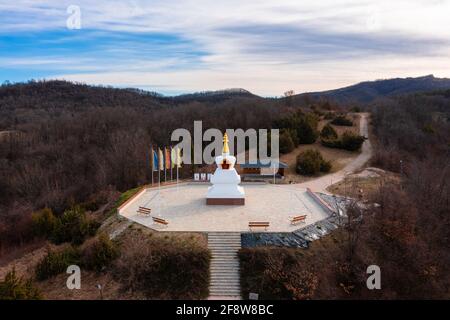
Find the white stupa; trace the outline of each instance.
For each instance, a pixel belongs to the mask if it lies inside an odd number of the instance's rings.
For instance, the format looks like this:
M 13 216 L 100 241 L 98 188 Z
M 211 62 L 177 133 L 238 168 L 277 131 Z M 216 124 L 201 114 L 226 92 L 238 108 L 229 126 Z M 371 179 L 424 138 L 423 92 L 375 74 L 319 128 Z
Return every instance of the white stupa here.
M 235 157 L 229 154 L 228 138 L 225 132 L 223 140 L 223 148 L 222 155 L 215 158 L 217 168 L 211 178 L 212 186 L 208 188 L 207 199 L 207 205 L 245 205 L 245 193 L 243 187 L 239 186 L 241 179 L 234 167 L 236 161 Z

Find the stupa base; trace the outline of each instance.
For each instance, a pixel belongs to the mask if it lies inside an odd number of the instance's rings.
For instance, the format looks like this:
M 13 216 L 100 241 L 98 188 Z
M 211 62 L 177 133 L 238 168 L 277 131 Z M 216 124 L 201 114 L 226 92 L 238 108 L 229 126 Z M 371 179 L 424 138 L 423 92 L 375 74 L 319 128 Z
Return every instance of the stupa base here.
M 245 198 L 207 198 L 206 200 L 206 204 L 209 205 L 245 205 Z

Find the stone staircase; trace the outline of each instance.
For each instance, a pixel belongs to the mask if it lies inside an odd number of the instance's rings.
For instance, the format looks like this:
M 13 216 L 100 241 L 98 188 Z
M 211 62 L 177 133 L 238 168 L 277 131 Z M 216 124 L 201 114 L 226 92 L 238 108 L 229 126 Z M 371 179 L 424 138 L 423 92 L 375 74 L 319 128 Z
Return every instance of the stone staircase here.
M 210 232 L 208 235 L 208 247 L 211 251 L 212 257 L 210 268 L 210 299 L 241 299 L 240 286 L 240 281 L 239 260 L 237 254 L 238 251 L 241 247 L 241 233 L 223 232 Z

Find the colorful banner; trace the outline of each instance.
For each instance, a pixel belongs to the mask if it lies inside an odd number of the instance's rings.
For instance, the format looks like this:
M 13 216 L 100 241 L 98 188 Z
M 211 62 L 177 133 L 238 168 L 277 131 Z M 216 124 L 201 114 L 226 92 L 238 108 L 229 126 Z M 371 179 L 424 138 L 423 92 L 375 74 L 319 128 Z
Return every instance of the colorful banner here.
M 171 153 L 170 146 L 169 148 L 165 148 L 165 167 L 166 169 L 170 169 L 171 167 Z
M 172 168 L 176 168 L 175 167 L 177 163 L 177 155 L 176 151 L 177 147 L 173 148 L 171 148 L 171 162 Z
M 158 155 L 156 151 L 152 149 L 152 170 L 154 171 L 158 171 Z
M 159 170 L 164 170 L 164 156 L 162 151 L 159 147 L 158 150 L 158 166 Z
M 181 154 L 181 150 L 178 146 L 176 149 L 176 164 L 178 168 L 181 168 L 182 161 Z

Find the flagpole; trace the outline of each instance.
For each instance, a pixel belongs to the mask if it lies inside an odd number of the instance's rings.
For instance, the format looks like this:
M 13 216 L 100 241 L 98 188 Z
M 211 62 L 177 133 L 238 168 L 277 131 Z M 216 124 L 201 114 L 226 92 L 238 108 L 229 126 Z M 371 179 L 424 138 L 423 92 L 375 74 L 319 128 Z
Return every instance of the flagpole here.
M 163 157 L 164 161 L 164 173 L 165 183 L 167 180 L 167 176 L 166 169 L 167 163 L 166 165 L 167 158 L 166 160 L 167 156 L 166 152 L 166 147 L 164 147 L 164 153 Z
M 152 158 L 151 163 L 151 182 L 153 188 L 154 182 L 154 178 L 153 174 L 154 166 L 154 156 L 153 143 L 151 146 L 151 160 Z
M 273 168 L 273 184 L 275 184 L 275 165 Z
M 178 190 L 179 174 L 179 165 L 180 161 L 179 156 L 179 148 L 177 145 L 176 154 L 176 178 L 177 192 Z
M 158 215 L 160 218 L 161 214 L 161 197 L 160 193 L 161 181 L 161 171 L 159 165 L 159 160 L 158 163 L 158 173 L 159 177 L 158 192 Z M 158 151 L 158 156 L 160 156 L 159 152 L 159 148 Z
M 160 156 L 159 150 L 160 150 L 158 147 L 158 192 L 159 194 L 161 181 L 161 169 L 159 163 L 161 160 L 160 158 L 159 160 Z
M 170 161 L 171 159 L 170 167 L 171 169 L 170 180 L 173 181 L 173 166 L 172 151 L 173 153 L 172 149 L 174 148 L 170 147 Z

